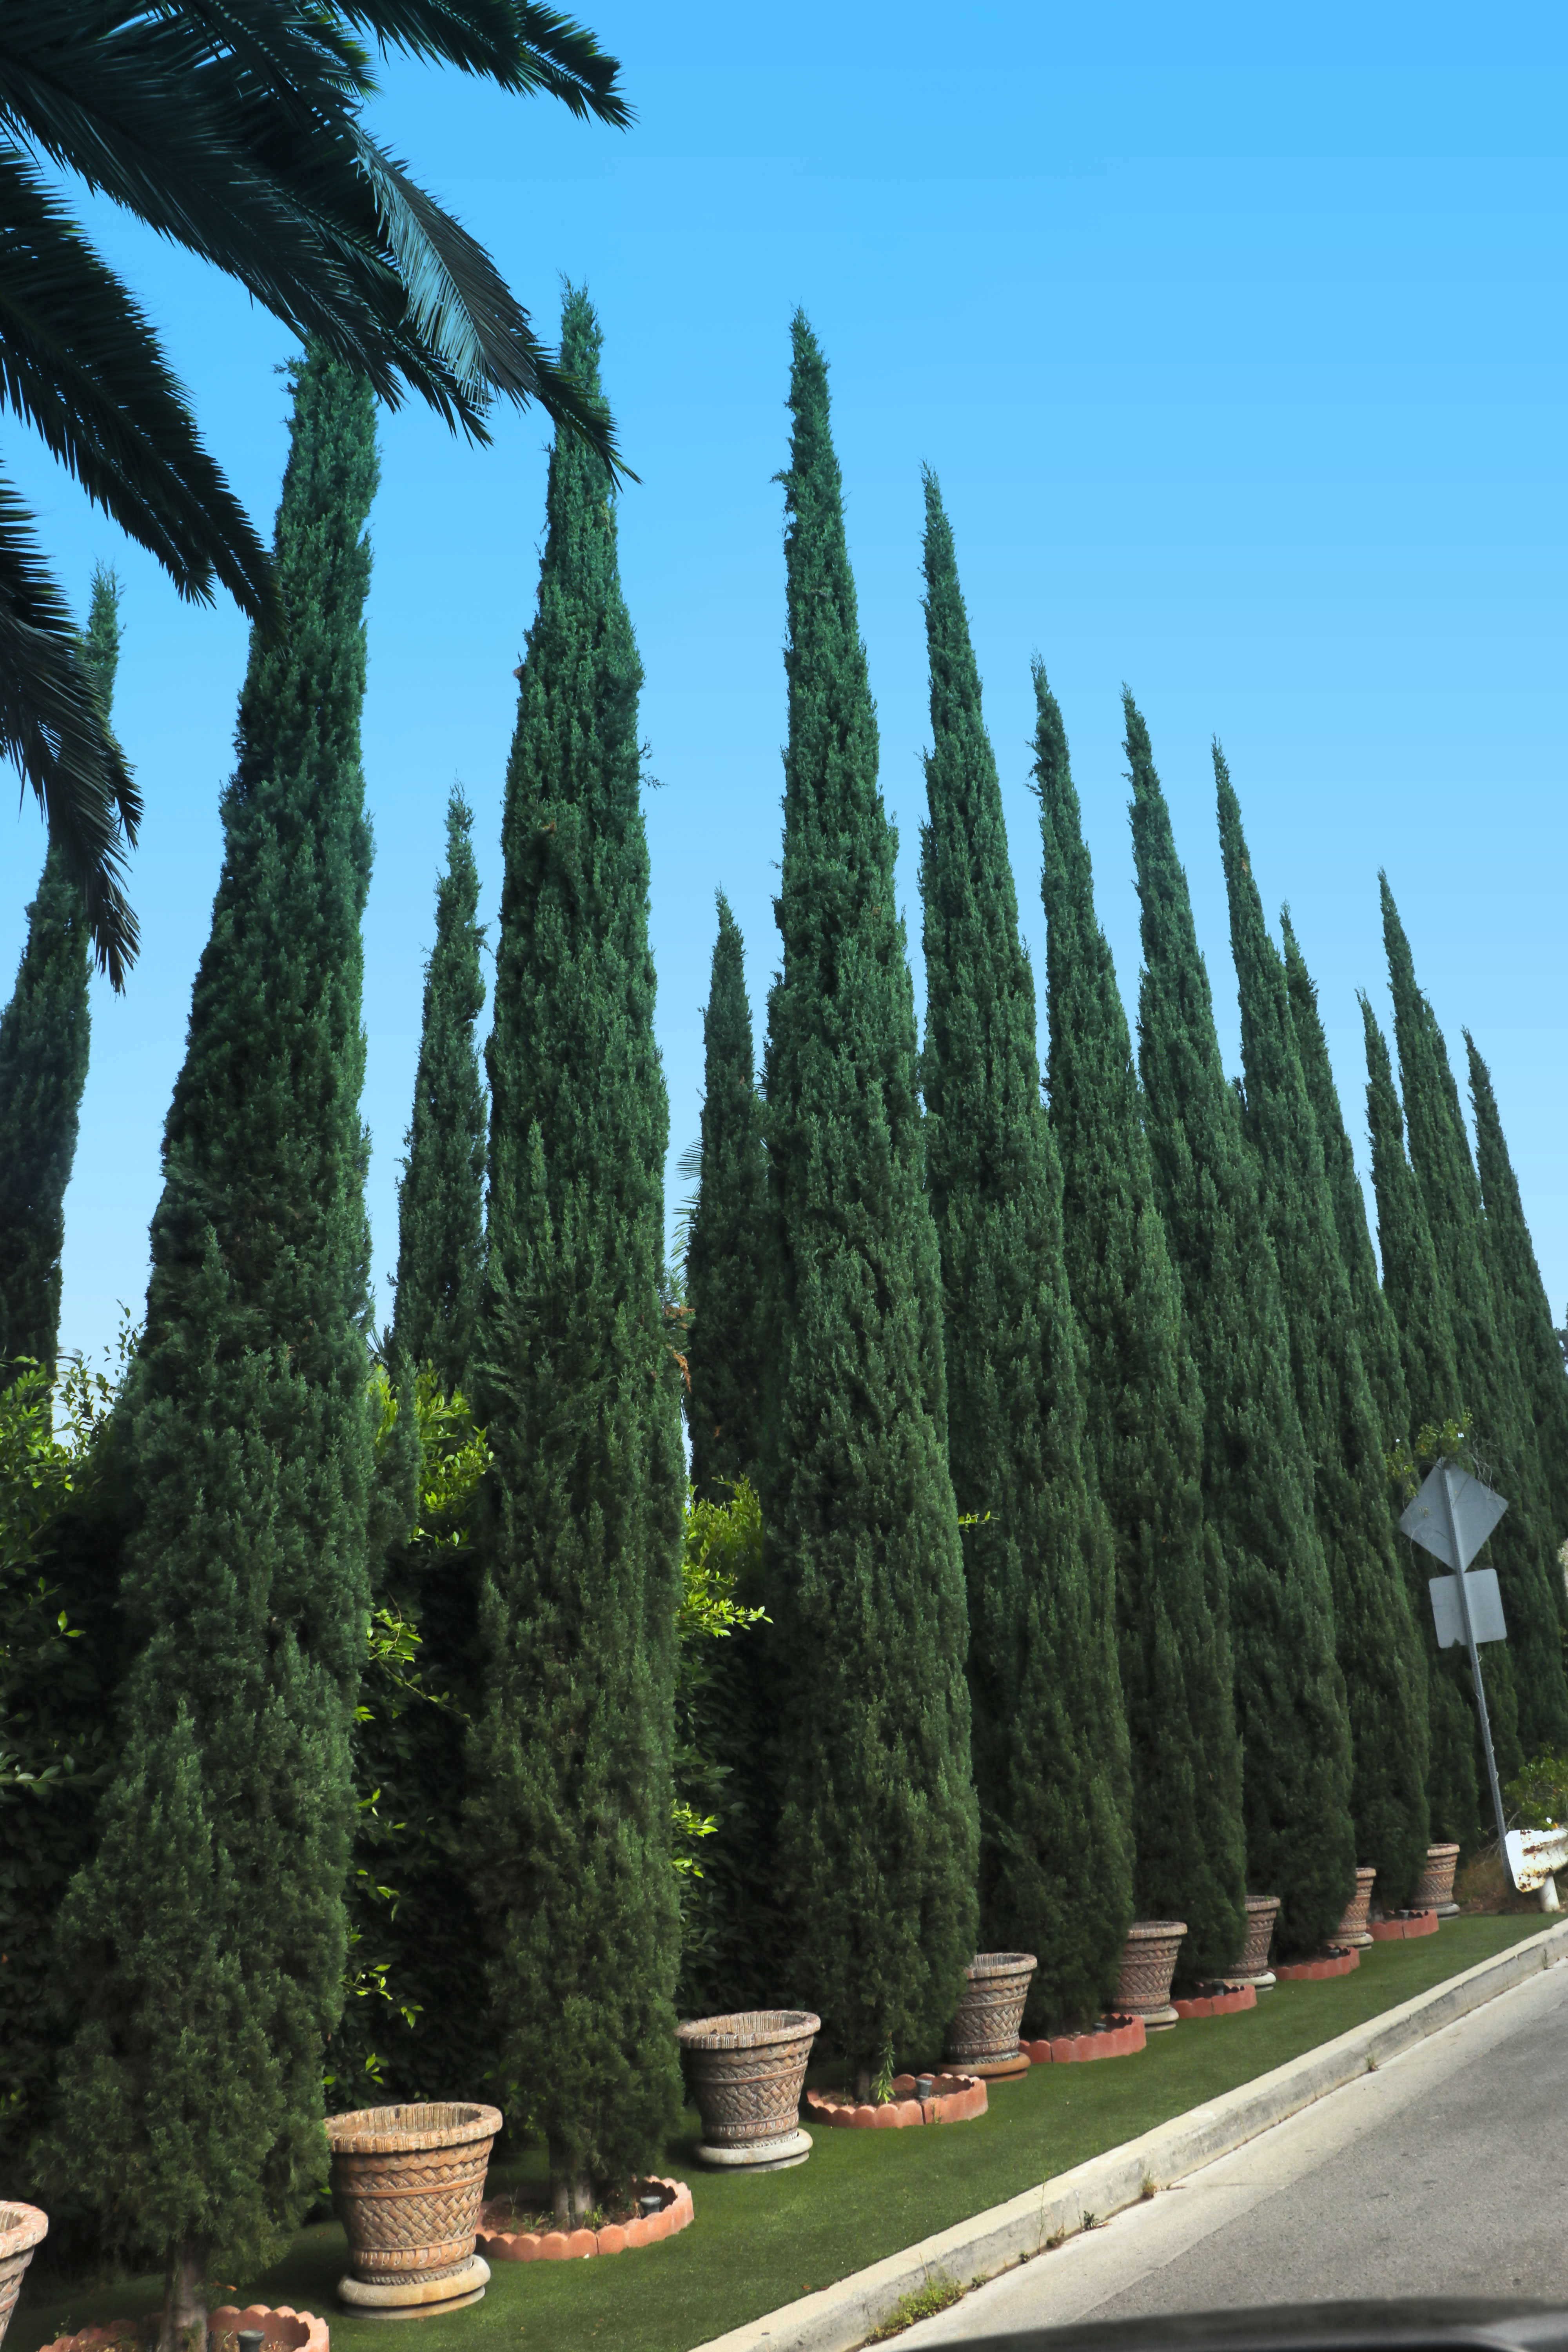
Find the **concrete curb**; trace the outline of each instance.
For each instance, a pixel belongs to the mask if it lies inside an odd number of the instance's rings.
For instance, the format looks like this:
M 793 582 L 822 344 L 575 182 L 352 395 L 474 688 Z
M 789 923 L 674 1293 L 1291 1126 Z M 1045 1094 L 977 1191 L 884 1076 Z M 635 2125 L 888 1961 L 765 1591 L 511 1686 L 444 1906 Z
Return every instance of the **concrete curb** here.
M 1568 1959 L 1568 1921 L 1528 1939 L 1233 2091 L 869 2267 L 696 2347 L 698 2352 L 855 2352 L 900 2300 L 939 2271 L 967 2284 L 990 2277 L 1080 2231 L 1086 2212 L 1100 2221 L 1141 2199 L 1146 2179 L 1163 2187 L 1182 2179 L 1368 2071 L 1368 2060 L 1383 2063 L 1541 1971 Z

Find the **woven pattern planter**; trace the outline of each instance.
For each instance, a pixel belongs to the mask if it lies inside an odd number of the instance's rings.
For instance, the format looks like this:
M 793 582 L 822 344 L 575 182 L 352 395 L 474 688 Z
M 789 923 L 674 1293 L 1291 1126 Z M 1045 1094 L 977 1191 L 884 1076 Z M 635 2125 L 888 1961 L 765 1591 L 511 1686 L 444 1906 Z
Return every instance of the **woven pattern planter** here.
M 340 2283 L 339 2294 L 353 2304 L 435 2305 L 481 2292 L 489 2270 L 475 2261 L 475 2242 L 490 2148 L 502 2120 L 499 2109 L 479 2105 L 436 2103 L 369 2109 L 327 2117 L 333 2204 L 350 2242 L 351 2276 Z
M 694 2098 L 701 2116 L 703 2138 L 697 2152 L 701 2161 L 731 2168 L 782 2166 L 804 2160 L 810 2148 L 810 2137 L 799 2129 L 799 2109 L 807 2062 L 821 2021 L 813 2013 L 795 2011 L 762 2011 L 717 2016 L 679 2024 L 677 2036 L 685 2054 Z
M 1374 1867 L 1358 1867 L 1356 1874 L 1356 1894 L 1346 1909 L 1332 1939 L 1335 1944 L 1361 1948 L 1370 1944 L 1373 1938 L 1369 1931 L 1369 1916 L 1373 1885 L 1377 1874 Z
M 986 2079 L 1026 2072 L 1028 2061 L 1020 2047 L 1019 2035 L 1030 1982 L 1038 1962 L 1032 1953 L 980 1953 L 966 1969 L 967 1987 L 945 2037 L 945 2059 L 964 2072 Z
M 1231 1974 L 1232 1981 L 1249 1981 L 1259 1987 L 1274 1982 L 1269 1964 L 1270 1946 L 1281 1903 L 1279 1896 L 1250 1895 L 1246 1895 L 1247 1928 L 1241 1953 Z
M 1175 2025 L 1177 2014 L 1170 2001 L 1170 1990 L 1180 1946 L 1187 1931 L 1184 1921 L 1134 1921 L 1128 1932 L 1113 2007 L 1117 2012 L 1142 2018 L 1145 2028 Z
M 3 2340 L 18 2297 L 22 2278 L 35 2250 L 47 2233 L 47 2218 L 41 2210 L 19 2203 L 0 2203 L 0 2342 Z
M 1434 1844 L 1427 1849 L 1426 1864 L 1409 1899 L 1408 1908 L 1413 1911 L 1435 1910 L 1441 1916 L 1454 1916 L 1458 1910 L 1452 1893 L 1459 1847 L 1456 1844 Z

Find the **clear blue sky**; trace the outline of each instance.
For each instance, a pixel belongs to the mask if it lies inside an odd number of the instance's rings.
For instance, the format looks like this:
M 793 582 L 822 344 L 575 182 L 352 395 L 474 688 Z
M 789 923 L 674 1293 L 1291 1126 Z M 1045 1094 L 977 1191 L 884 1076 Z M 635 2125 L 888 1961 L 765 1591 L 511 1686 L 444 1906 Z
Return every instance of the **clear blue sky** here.
M 1568 37 L 1560 9 L 1000 5 L 972 17 L 922 5 L 659 9 L 588 0 L 584 15 L 622 60 L 639 124 L 623 136 L 442 75 L 393 68 L 378 129 L 485 243 L 552 334 L 562 271 L 587 283 L 603 315 L 607 384 L 640 485 L 621 501 L 622 572 L 646 666 L 653 934 L 674 1156 L 697 1132 L 714 887 L 726 887 L 744 929 L 758 1045 L 772 970 L 784 707 L 781 495 L 789 315 L 804 304 L 829 356 L 849 529 L 920 996 L 917 865 L 927 712 L 919 577 L 921 460 L 936 467 L 949 505 L 1002 774 L 1025 929 L 1043 985 L 1038 829 L 1025 783 L 1037 649 L 1064 704 L 1105 922 L 1131 1012 L 1139 966 L 1118 699 L 1126 678 L 1146 713 L 1191 882 L 1231 1067 L 1237 1033 L 1207 747 L 1217 730 L 1227 751 L 1267 908 L 1288 898 L 1321 993 L 1348 1121 L 1365 1165 L 1359 984 L 1387 1012 L 1375 874 L 1385 864 L 1452 1052 L 1468 1021 L 1489 1059 L 1552 1301 L 1568 1297 L 1563 993 L 1564 521 L 1563 79 Z M 491 451 L 467 451 L 414 406 L 384 424 L 363 746 L 378 848 L 366 925 L 372 1211 L 377 1276 L 395 1264 L 395 1200 L 447 786 L 460 777 L 475 806 L 486 918 L 495 918 L 500 789 L 542 523 L 543 420 L 503 414 Z M 95 992 L 93 1055 L 68 1218 L 63 1341 L 96 1351 L 142 1296 L 161 1133 L 219 863 L 217 814 L 247 640 L 234 611 L 193 612 L 12 426 L 7 450 L 71 593 L 84 606 L 93 559 L 112 560 L 127 585 L 117 722 L 148 802 L 132 886 L 147 946 L 124 1001 Z M 90 223 L 146 299 L 237 491 L 269 527 L 285 454 L 284 332 L 227 285 L 99 207 Z M 33 803 L 0 819 L 0 973 L 13 971 L 44 840 Z

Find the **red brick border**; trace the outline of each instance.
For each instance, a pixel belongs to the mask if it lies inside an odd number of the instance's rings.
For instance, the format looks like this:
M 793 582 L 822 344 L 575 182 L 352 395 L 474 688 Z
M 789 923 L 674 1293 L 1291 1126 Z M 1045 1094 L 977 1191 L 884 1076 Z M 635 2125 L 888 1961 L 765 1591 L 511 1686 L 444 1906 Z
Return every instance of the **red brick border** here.
M 879 2105 L 854 2104 L 845 2095 L 828 2091 L 811 2090 L 806 2093 L 806 2104 L 814 2120 L 829 2126 L 870 2129 L 902 2128 L 934 2122 L 943 2123 L 972 2119 L 987 2111 L 986 2083 L 954 2069 L 948 2072 L 947 2079 L 958 2079 L 968 2087 L 922 2101 L 913 2095 L 917 2077 L 905 2074 L 893 2078 L 894 2098 Z
M 1360 1950 L 1354 1948 L 1341 1952 L 1321 1955 L 1308 1961 L 1284 1965 L 1275 1962 L 1273 1971 L 1277 1979 L 1284 1980 L 1317 1980 L 1345 1976 L 1356 1969 L 1360 1963 Z
M 1405 1940 L 1437 1933 L 1440 1922 L 1438 1914 L 1435 1909 L 1421 1912 L 1408 1918 L 1395 1918 L 1369 1923 L 1369 1932 L 1374 1941 Z
M 1146 2035 L 1143 2019 L 1132 2016 L 1110 2030 L 1055 2037 L 1047 2040 L 1022 2041 L 1020 2045 L 1034 2063 L 1084 2062 L 1134 2053 L 1146 2048 Z
M 1179 2019 L 1184 2021 L 1229 2015 L 1254 2009 L 1258 2006 L 1256 1987 L 1249 1983 L 1219 1994 L 1174 2000 L 1173 2003 Z
M 542 2232 L 486 2230 L 484 2218 L 495 2206 L 510 2206 L 510 2199 L 492 2200 L 482 2208 L 476 2249 L 488 2259 L 521 2263 L 577 2259 L 633 2250 L 662 2240 L 688 2227 L 694 2217 L 691 2193 L 687 2183 L 650 2175 L 651 2185 L 671 2189 L 675 2195 L 658 2213 L 639 2217 L 625 2224 L 608 2224 L 595 2232 L 585 2228 Z
M 242 2329 L 261 2330 L 267 2339 L 262 2352 L 330 2352 L 330 2332 L 327 2320 L 289 2306 L 268 2307 L 251 2305 L 242 2311 L 232 2305 L 220 2306 L 208 2315 L 208 2345 L 216 2347 L 225 2336 Z M 42 2352 L 102 2352 L 102 2347 L 141 2345 L 156 2339 L 157 2314 L 135 2321 L 124 2320 L 92 2326 L 53 2340 Z M 274 2331 L 267 2324 L 276 2319 L 290 2323 L 287 2328 Z

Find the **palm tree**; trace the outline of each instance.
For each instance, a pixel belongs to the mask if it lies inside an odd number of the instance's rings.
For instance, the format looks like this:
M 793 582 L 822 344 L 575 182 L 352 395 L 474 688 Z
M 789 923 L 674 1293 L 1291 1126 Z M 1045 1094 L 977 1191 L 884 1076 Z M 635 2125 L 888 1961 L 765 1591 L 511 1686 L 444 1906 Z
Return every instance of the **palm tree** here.
M 63 169 L 227 273 L 287 325 L 360 366 L 389 406 L 416 391 L 455 428 L 483 443 L 490 401 L 539 402 L 555 421 L 585 432 L 620 472 L 609 415 L 552 360 L 484 251 L 369 134 L 363 115 L 376 88 L 369 47 L 452 64 L 517 93 L 548 92 L 578 114 L 624 128 L 632 117 L 616 87 L 619 67 L 582 26 L 530 0 L 5 0 L 0 14 L 0 399 L 37 431 L 97 503 L 159 560 L 183 596 L 211 602 L 219 583 L 255 620 L 273 613 L 268 560 L 254 528 L 199 439 L 190 404 L 134 298 L 84 236 L 51 184 Z M 119 989 L 137 950 L 137 922 L 123 893 L 124 851 L 135 844 L 142 799 L 83 674 L 69 611 L 40 553 L 26 505 L 0 475 L 0 745 L 31 785 L 82 889 L 99 963 Z

